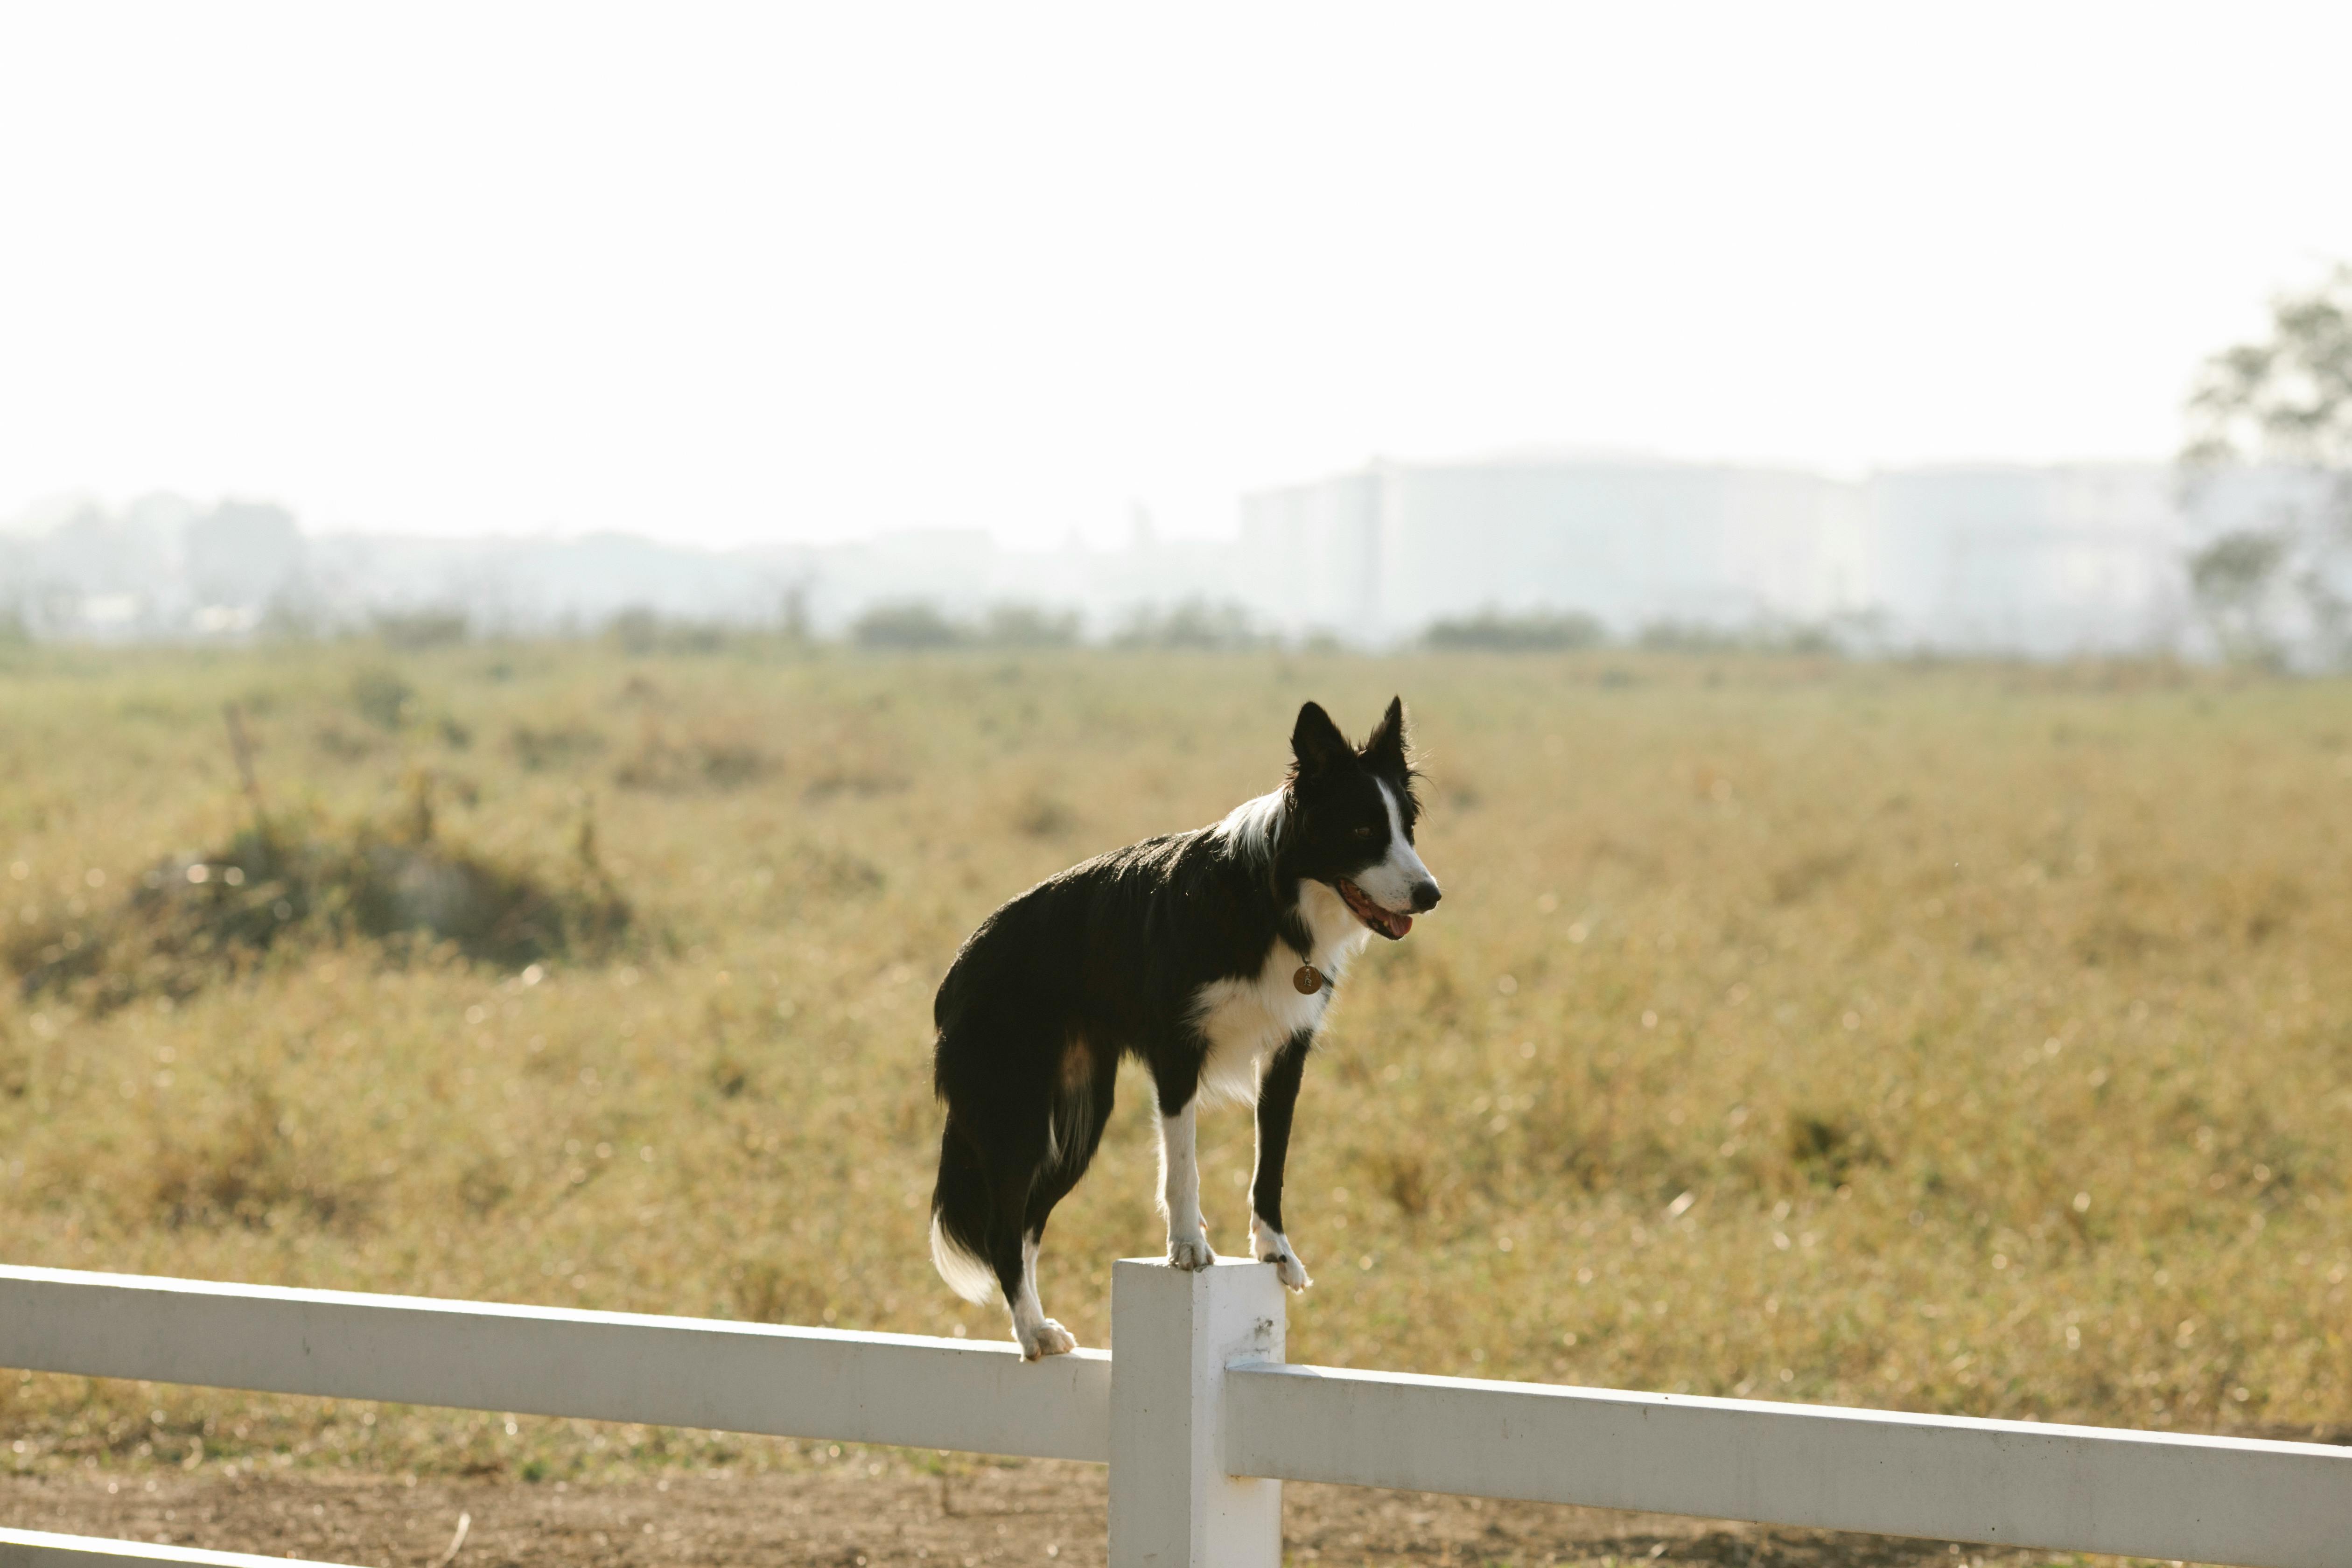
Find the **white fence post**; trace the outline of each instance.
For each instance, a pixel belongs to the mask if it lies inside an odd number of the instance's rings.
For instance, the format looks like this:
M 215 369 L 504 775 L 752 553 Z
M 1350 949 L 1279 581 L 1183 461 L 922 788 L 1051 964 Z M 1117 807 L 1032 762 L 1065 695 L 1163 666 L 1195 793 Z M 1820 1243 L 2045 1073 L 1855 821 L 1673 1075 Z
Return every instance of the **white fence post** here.
M 1228 1259 L 1199 1272 L 1181 1271 L 1156 1259 L 1123 1259 L 1114 1264 L 1109 1488 L 1109 1568 L 1281 1568 L 1281 1482 L 1233 1477 L 1225 1469 L 1224 1369 L 1235 1363 L 1280 1363 L 1284 1354 L 1286 1310 L 1274 1266 Z

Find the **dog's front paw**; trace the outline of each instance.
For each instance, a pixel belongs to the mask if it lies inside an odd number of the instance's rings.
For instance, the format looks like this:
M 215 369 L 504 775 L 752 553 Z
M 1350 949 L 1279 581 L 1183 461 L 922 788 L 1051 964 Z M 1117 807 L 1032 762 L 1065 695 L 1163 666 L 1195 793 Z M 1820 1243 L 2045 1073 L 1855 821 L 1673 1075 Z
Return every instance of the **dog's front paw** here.
M 1075 1337 L 1055 1320 L 1042 1319 L 1036 1324 L 1016 1328 L 1016 1334 L 1025 1361 L 1035 1362 L 1046 1356 L 1066 1353 L 1077 1348 Z
M 1204 1235 L 1195 1235 L 1191 1237 L 1171 1237 L 1168 1246 L 1168 1260 L 1171 1267 L 1196 1272 L 1211 1266 L 1217 1260 Z
M 1253 1225 L 1252 1244 L 1253 1255 L 1260 1261 L 1276 1265 L 1278 1280 L 1286 1288 L 1296 1292 L 1303 1291 L 1310 1286 L 1311 1280 L 1292 1247 L 1283 1235 Z
M 1311 1285 L 1312 1281 L 1294 1251 L 1285 1244 L 1277 1250 L 1270 1250 L 1260 1255 L 1259 1261 L 1276 1264 L 1280 1282 L 1294 1292 L 1302 1292 Z

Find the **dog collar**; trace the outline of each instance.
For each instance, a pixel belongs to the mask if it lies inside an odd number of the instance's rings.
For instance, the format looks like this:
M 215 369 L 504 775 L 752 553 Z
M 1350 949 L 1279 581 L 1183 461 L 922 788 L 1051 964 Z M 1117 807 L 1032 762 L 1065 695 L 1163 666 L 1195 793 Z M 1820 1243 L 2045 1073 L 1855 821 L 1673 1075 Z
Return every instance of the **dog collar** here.
M 1311 995 L 1318 994 L 1329 984 L 1328 977 L 1311 964 L 1302 964 L 1294 973 L 1293 982 L 1297 990 L 1303 994 Z

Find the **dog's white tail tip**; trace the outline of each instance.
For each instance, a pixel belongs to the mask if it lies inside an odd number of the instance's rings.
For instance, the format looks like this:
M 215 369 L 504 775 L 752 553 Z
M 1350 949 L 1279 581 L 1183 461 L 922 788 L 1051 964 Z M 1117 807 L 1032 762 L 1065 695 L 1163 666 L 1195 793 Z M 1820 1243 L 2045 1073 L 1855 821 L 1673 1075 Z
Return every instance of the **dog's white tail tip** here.
M 930 1251 L 936 1269 L 955 1294 L 971 1302 L 983 1306 L 998 1295 L 1000 1287 L 993 1270 L 985 1260 L 973 1254 L 944 1232 L 939 1215 L 933 1215 L 930 1230 Z

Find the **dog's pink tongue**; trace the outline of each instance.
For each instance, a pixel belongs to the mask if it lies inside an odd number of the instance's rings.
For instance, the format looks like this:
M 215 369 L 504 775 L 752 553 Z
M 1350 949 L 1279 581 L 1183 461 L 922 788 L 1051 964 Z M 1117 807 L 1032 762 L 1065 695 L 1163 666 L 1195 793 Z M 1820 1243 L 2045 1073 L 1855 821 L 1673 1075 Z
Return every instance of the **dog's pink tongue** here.
M 1413 921 L 1412 915 L 1397 913 L 1391 913 L 1387 916 L 1392 925 L 1395 936 L 1400 939 L 1408 933 L 1412 928 Z

